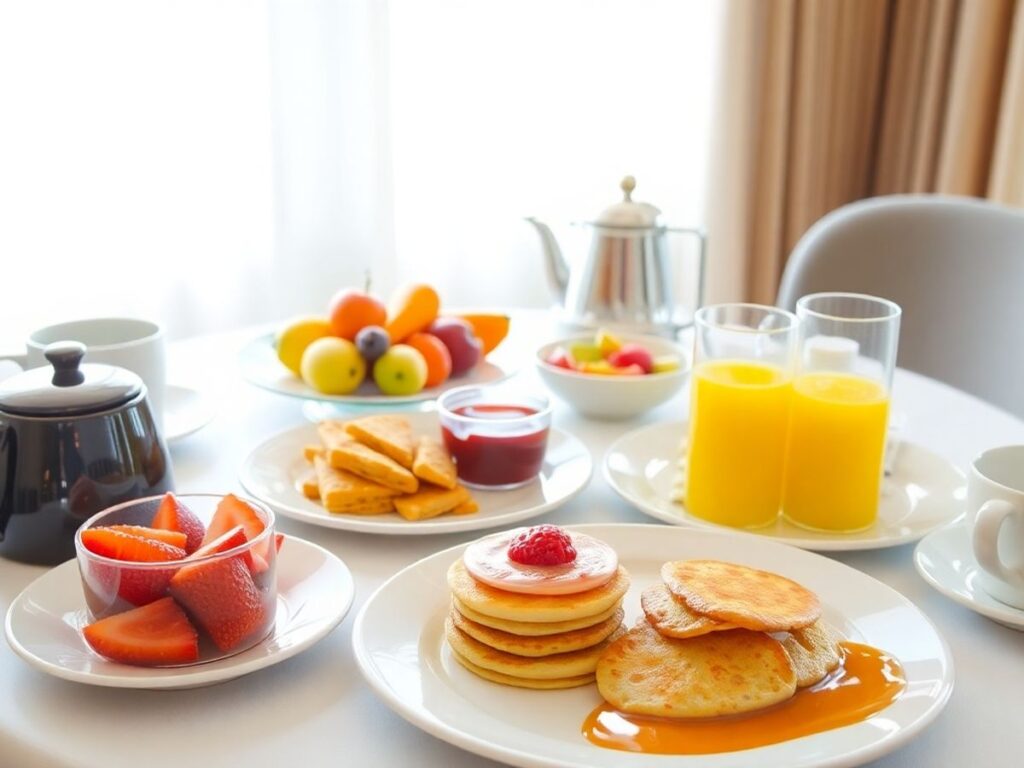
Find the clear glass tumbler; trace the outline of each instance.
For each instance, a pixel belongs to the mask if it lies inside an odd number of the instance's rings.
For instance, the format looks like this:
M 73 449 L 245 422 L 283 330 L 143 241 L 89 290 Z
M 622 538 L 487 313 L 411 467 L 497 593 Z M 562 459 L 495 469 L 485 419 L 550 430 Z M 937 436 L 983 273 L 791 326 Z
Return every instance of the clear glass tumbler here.
M 891 383 L 896 359 L 901 307 L 886 299 L 851 293 L 820 293 L 802 297 L 796 304 L 801 325 L 799 364 L 794 384 L 783 499 L 783 515 L 794 524 L 817 531 L 852 532 L 873 526 L 877 516 L 887 428 Z
M 685 469 L 685 504 L 688 512 L 705 520 L 734 527 L 753 528 L 769 525 L 777 519 L 781 505 L 784 462 L 797 338 L 797 317 L 784 310 L 753 304 L 724 304 L 705 307 L 696 312 L 694 366 L 691 381 L 689 432 Z

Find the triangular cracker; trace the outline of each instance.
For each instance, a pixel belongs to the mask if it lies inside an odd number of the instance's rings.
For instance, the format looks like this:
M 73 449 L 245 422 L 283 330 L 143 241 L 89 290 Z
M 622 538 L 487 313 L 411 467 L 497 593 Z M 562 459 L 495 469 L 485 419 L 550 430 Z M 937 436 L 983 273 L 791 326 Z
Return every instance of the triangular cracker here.
M 348 511 L 381 499 L 389 499 L 398 493 L 394 490 L 369 481 L 346 471 L 331 467 L 324 458 L 319 456 L 314 459 L 320 498 L 325 508 L 332 512 Z
M 412 469 L 414 475 L 423 480 L 448 489 L 454 489 L 457 484 L 456 468 L 444 446 L 438 441 L 426 436 L 420 436 Z
M 346 422 L 345 429 L 350 435 L 362 443 L 394 460 L 405 468 L 412 468 L 415 450 L 415 440 L 410 424 L 405 418 L 395 415 L 372 415 Z
M 419 482 L 411 472 L 390 458 L 357 441 L 348 434 L 340 422 L 326 420 L 319 425 L 319 433 L 326 446 L 326 457 L 331 467 L 342 469 L 366 479 L 404 493 L 414 493 L 419 487 Z
M 451 490 L 438 487 L 425 487 L 416 493 L 395 498 L 395 507 L 399 514 L 409 520 L 421 520 L 431 518 L 453 510 L 471 498 L 467 489 L 461 486 Z

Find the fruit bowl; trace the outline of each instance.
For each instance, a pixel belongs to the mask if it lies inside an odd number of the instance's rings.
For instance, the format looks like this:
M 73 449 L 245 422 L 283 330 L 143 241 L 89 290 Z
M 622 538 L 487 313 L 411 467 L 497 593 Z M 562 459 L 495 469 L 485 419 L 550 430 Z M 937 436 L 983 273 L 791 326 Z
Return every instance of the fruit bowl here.
M 578 412 L 588 417 L 600 419 L 624 419 L 636 416 L 669 400 L 682 387 L 689 372 L 688 357 L 679 345 L 663 337 L 644 335 L 623 335 L 616 340 L 623 345 L 636 345 L 649 351 L 654 359 L 673 355 L 678 361 L 678 367 L 671 370 L 646 374 L 637 374 L 631 371 L 622 373 L 592 373 L 568 368 L 548 362 L 558 350 L 569 350 L 580 345 L 587 346 L 594 344 L 594 336 L 581 336 L 550 342 L 537 349 L 535 360 L 539 375 L 550 390 Z
M 82 631 L 86 643 L 95 653 L 114 661 L 141 666 L 165 667 L 184 666 L 225 658 L 251 648 L 265 638 L 273 626 L 277 604 L 276 557 L 281 538 L 275 534 L 273 512 L 260 503 L 230 495 L 195 494 L 178 496 L 167 494 L 127 502 L 104 510 L 86 521 L 76 533 L 75 543 L 82 588 L 91 622 Z

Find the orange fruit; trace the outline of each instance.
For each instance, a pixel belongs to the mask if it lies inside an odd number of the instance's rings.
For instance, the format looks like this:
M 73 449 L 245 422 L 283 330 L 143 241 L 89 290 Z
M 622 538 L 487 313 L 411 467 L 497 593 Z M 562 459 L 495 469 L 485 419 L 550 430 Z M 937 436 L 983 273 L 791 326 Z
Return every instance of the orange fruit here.
M 421 353 L 427 364 L 427 378 L 424 386 L 428 388 L 440 385 L 448 379 L 451 373 L 452 363 L 450 354 L 444 343 L 434 335 L 423 332 L 418 332 L 409 336 L 404 342 Z
M 330 303 L 328 313 L 332 334 L 353 342 L 357 333 L 364 327 L 371 325 L 384 326 L 386 319 L 386 310 L 382 302 L 368 294 L 351 289 L 344 289 L 335 294 Z
M 482 342 L 482 354 L 486 355 L 495 349 L 508 334 L 510 326 L 510 316 L 501 314 L 465 314 L 457 316 L 469 323 L 473 330 L 474 335 Z

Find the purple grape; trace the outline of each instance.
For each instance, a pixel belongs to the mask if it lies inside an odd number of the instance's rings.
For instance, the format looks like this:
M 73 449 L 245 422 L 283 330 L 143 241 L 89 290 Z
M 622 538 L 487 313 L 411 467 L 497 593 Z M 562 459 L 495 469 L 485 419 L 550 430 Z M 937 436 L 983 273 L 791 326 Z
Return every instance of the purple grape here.
M 371 365 L 386 352 L 390 345 L 390 339 L 386 330 L 380 326 L 371 325 L 363 328 L 355 335 L 355 343 L 357 348 L 367 365 Z

